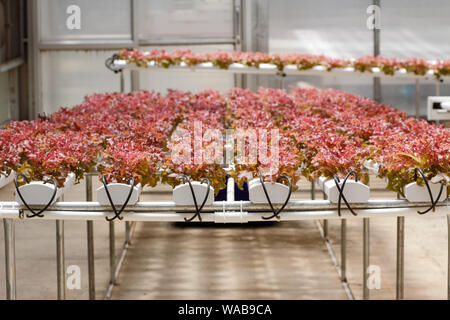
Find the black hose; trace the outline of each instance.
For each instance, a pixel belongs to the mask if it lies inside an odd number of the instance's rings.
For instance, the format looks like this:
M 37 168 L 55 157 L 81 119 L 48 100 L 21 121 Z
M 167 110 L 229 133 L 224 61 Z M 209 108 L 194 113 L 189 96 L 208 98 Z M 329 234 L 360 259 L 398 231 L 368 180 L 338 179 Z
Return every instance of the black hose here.
M 30 207 L 23 197 L 19 189 L 18 183 L 17 181 L 19 177 L 23 178 L 27 184 L 29 184 L 29 180 L 27 178 L 24 174 L 17 174 L 14 180 L 15 188 L 18 195 L 22 202 L 25 206 L 32 214 L 30 215 L 27 214 L 27 218 L 40 217 L 44 217 L 42 214 L 52 203 L 55 198 L 57 191 L 57 186 L 56 182 L 52 179 L 47 179 L 49 180 L 44 181 L 44 184 L 49 183 L 49 182 L 53 184 L 55 188 L 54 187 L 54 191 L 50 200 L 45 207 L 36 212 Z
M 336 173 L 333 178 L 335 182 L 337 188 L 339 192 L 338 205 L 338 215 L 341 216 L 341 200 L 343 199 L 347 207 L 351 213 L 355 216 L 357 216 L 357 214 L 351 207 L 344 195 L 344 191 L 346 183 L 349 177 L 352 175 L 354 176 L 356 182 L 359 180 L 355 171 L 350 171 L 345 177 L 342 183 L 342 188 L 340 185 L 340 180 Z
M 284 175 L 280 176 L 277 180 L 277 183 L 284 179 L 288 182 L 289 186 L 289 190 L 288 195 L 283 205 L 277 210 L 275 210 L 272 203 L 266 188 L 265 185 L 264 181 L 261 174 L 260 175 L 260 180 L 264 193 L 273 213 L 274 214 L 268 217 L 262 217 L 263 220 L 269 220 L 276 217 L 278 219 L 280 219 L 279 215 L 284 209 L 288 203 L 290 199 L 292 192 L 292 184 L 291 180 L 288 176 Z
M 130 190 L 125 202 L 124 203 L 120 209 L 121 210 L 117 210 L 111 197 L 110 193 L 108 189 L 108 185 L 106 179 L 104 175 L 102 175 L 102 180 L 107 197 L 113 210 L 115 214 L 115 216 L 111 218 L 106 217 L 107 222 L 108 221 L 112 221 L 116 219 L 122 220 L 123 218 L 124 217 L 120 216 L 128 204 L 129 201 L 131 197 L 132 193 L 134 189 L 134 178 L 131 177 L 126 184 L 130 185 Z M 130 184 L 131 181 L 131 186 Z

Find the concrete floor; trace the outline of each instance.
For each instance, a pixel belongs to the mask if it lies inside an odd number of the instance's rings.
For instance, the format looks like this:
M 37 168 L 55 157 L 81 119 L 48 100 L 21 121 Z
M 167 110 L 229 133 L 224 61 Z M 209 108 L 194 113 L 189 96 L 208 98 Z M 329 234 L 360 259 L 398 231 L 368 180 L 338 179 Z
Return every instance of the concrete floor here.
M 158 223 L 137 223 L 132 243 L 113 293 L 112 299 L 347 299 L 315 221 L 302 222 L 262 223 L 239 225 L 213 225 Z M 447 291 L 447 231 L 445 217 L 417 217 L 406 219 L 405 260 L 405 299 L 445 299 Z M 17 299 L 56 299 L 55 222 L 34 220 L 36 221 L 16 221 Z M 381 288 L 369 291 L 372 299 L 395 299 L 396 218 L 371 219 L 371 264 L 379 266 L 381 273 Z M 65 222 L 65 235 L 66 266 L 77 265 L 81 268 L 81 290 L 66 290 L 67 299 L 88 299 L 86 244 L 86 222 Z M 360 299 L 362 295 L 362 219 L 349 219 L 348 224 L 348 279 L 355 298 Z M 108 223 L 95 221 L 96 295 L 98 300 L 104 296 L 109 277 L 108 242 Z M 171 200 L 171 195 L 168 188 L 160 187 L 142 195 L 142 200 Z M 329 221 L 330 239 L 339 258 L 340 221 Z M 3 232 L 0 232 L 0 299 L 5 299 Z M 84 183 L 73 188 L 66 196 L 67 201 L 84 200 Z M 124 223 L 116 222 L 116 246 L 118 255 L 124 239 Z M 0 190 L 0 201 L 12 200 L 13 189 L 11 184 Z M 372 192 L 374 197 L 391 198 L 396 196 L 388 192 Z M 308 199 L 310 194 L 304 191 L 293 194 L 294 199 Z M 301 190 L 307 189 L 309 185 L 302 183 Z M 94 179 L 96 188 L 100 183 Z

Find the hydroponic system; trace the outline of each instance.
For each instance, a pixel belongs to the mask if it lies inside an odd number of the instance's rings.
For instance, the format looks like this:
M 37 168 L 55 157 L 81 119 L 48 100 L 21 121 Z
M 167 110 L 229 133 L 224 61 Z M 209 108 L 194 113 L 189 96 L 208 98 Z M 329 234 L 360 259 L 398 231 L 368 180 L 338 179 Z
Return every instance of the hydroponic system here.
M 450 129 L 405 115 L 405 113 L 363 97 L 340 91 L 296 88 L 289 90 L 261 88 L 255 92 L 247 89 L 235 88 L 224 94 L 209 89 L 196 93 L 172 90 L 164 94 L 143 90 L 128 93 L 92 94 L 74 108 L 66 108 L 33 121 L 10 122 L 0 133 L 1 184 L 15 182 L 17 202 L 1 202 L 0 217 L 9 220 L 5 235 L 11 250 L 7 252 L 7 285 L 10 298 L 14 298 L 12 219 L 99 220 L 110 220 L 113 235 L 115 219 L 127 221 L 182 221 L 234 223 L 314 219 L 318 220 L 364 218 L 364 233 L 370 218 L 376 216 L 449 215 L 448 198 L 450 182 Z M 400 60 L 376 57 L 342 60 L 310 55 L 231 52 L 196 54 L 189 51 L 155 51 L 122 50 L 106 61 L 107 67 L 116 72 L 131 70 L 152 70 L 251 73 L 280 75 L 309 73 L 322 74 L 384 76 L 414 78 L 427 77 L 440 81 L 450 76 L 450 61 Z M 90 180 L 94 174 L 104 183 L 97 191 L 98 202 L 68 202 L 60 201 L 65 192 L 83 179 Z M 289 198 L 302 178 L 319 185 L 327 200 L 294 201 Z M 139 202 L 139 195 L 144 187 L 153 187 L 161 183 L 173 186 L 173 202 Z M 370 200 L 369 173 L 386 180 L 388 190 L 398 194 L 398 200 Z M 112 257 L 109 297 L 125 254 L 116 262 Z M 235 186 L 248 189 L 248 201 L 235 201 Z M 364 247 L 364 267 L 368 267 L 368 236 L 365 232 Z M 367 279 L 364 275 L 364 298 L 368 298 Z M 403 280 L 401 276 L 396 284 L 399 291 L 403 289 Z M 226 192 L 226 200 L 215 200 L 221 192 Z M 339 267 L 349 297 L 353 297 Z M 127 223 L 127 242 L 131 234 L 131 224 Z M 403 244 L 399 243 L 398 250 L 403 250 Z

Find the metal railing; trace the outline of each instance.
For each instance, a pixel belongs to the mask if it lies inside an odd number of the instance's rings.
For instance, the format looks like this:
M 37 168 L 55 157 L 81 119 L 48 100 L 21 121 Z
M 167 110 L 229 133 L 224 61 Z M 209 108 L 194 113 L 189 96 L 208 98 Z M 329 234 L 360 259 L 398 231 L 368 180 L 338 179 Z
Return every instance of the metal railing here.
M 369 299 L 369 288 L 367 284 L 367 269 L 369 265 L 370 252 L 369 231 L 369 219 L 373 217 L 398 217 L 397 238 L 397 299 L 403 299 L 404 283 L 404 218 L 408 216 L 416 216 L 418 210 L 429 207 L 429 203 L 410 203 L 403 199 L 395 200 L 370 200 L 366 203 L 352 204 L 353 209 L 358 209 L 358 216 L 354 216 L 348 209 L 341 208 L 341 216 L 338 215 L 337 205 L 327 200 L 308 200 L 290 201 L 281 215 L 279 221 L 322 220 L 328 223 L 329 218 L 341 220 L 341 261 L 338 262 L 328 238 L 325 227 L 320 228 L 347 295 L 350 299 L 354 298 L 346 278 L 346 219 L 363 219 L 363 299 Z M 57 262 L 57 286 L 59 299 L 65 299 L 64 274 L 64 220 L 87 221 L 88 241 L 89 295 L 90 299 L 95 299 L 95 280 L 93 244 L 94 236 L 92 222 L 97 221 L 103 221 L 114 216 L 113 210 L 107 206 L 103 206 L 96 202 L 58 202 L 49 207 L 40 220 L 56 220 Z M 116 261 L 115 250 L 114 221 L 108 222 L 110 227 L 110 280 L 104 299 L 110 299 L 123 262 L 130 247 L 133 230 L 137 221 L 153 222 L 157 221 L 176 222 L 183 222 L 195 212 L 195 208 L 191 206 L 179 206 L 172 202 L 139 202 L 135 205 L 124 208 L 123 219 L 126 223 L 125 239 L 119 259 Z M 267 204 L 254 204 L 248 201 L 234 201 L 234 181 L 228 180 L 227 201 L 217 201 L 203 209 L 202 222 L 229 223 L 244 223 L 252 221 L 266 221 L 261 218 L 271 210 Z M 26 215 L 27 209 L 16 202 L 0 202 L 0 218 L 4 218 L 6 278 L 7 299 L 16 299 L 15 250 L 15 238 L 14 221 L 18 219 L 31 220 Z M 450 228 L 450 212 L 447 201 L 436 204 L 435 211 L 424 216 L 431 215 L 447 216 L 448 228 Z M 86 185 L 87 200 L 92 200 L 92 181 L 87 176 Z M 450 298 L 450 276 L 448 282 L 448 290 Z M 450 263 L 448 268 L 450 273 Z

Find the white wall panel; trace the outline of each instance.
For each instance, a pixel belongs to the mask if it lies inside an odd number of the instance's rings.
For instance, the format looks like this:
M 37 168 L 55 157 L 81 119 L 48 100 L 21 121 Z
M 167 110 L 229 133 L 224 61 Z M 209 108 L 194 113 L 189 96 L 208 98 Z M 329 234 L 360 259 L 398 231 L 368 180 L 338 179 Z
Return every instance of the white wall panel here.
M 162 40 L 174 39 L 229 38 L 233 38 L 233 0 L 138 0 L 139 39 L 164 39 Z
M 100 40 L 131 40 L 131 0 L 125 0 L 39 0 L 40 37 L 42 41 L 81 40 L 87 41 Z M 71 30 L 67 28 L 66 21 L 69 16 L 66 11 L 70 5 L 76 5 L 80 7 L 81 17 L 81 28 L 78 30 Z
M 42 96 L 43 112 L 50 113 L 59 110 L 60 107 L 70 107 L 82 102 L 84 96 L 95 93 L 111 92 L 120 90 L 120 86 L 119 75 L 112 72 L 106 68 L 104 63 L 106 58 L 112 55 L 115 51 L 45 51 L 41 53 L 42 73 Z M 126 80 L 127 84 L 129 84 L 129 79 Z M 128 76 L 129 72 L 124 74 Z

